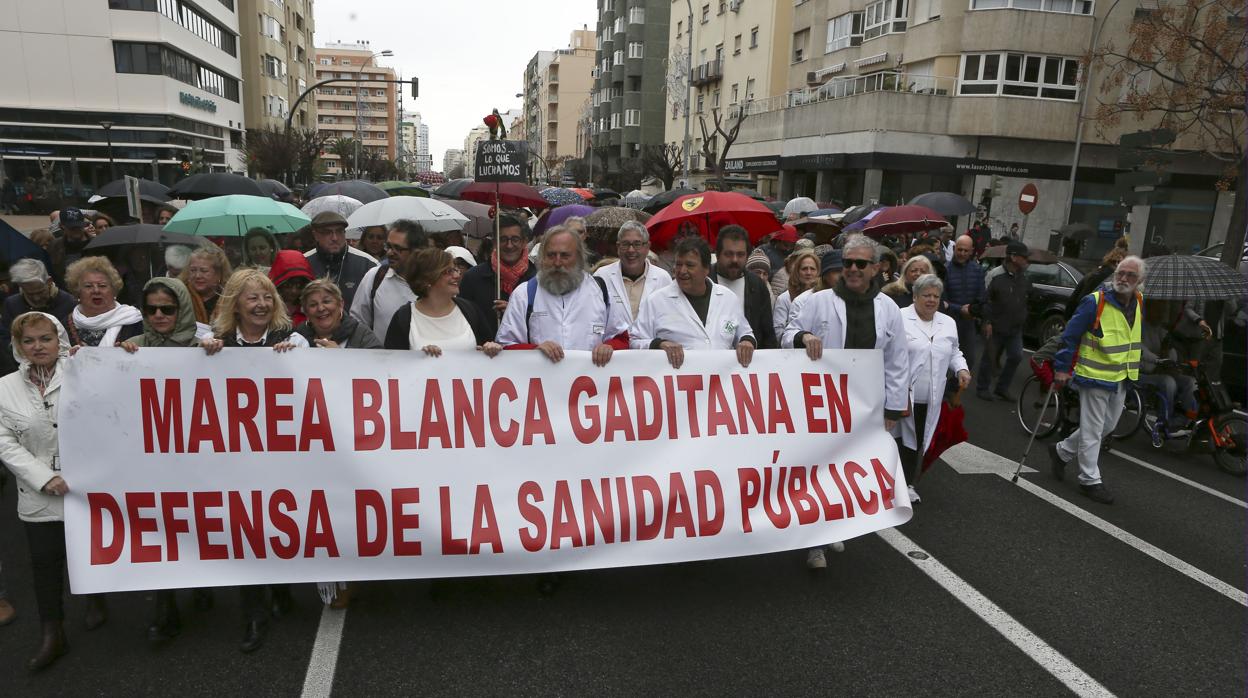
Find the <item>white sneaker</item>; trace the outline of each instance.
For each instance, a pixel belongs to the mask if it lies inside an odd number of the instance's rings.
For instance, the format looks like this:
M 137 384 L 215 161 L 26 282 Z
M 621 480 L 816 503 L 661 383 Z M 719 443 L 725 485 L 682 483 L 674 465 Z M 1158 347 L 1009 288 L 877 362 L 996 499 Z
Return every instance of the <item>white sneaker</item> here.
M 908 486 L 909 497 L 912 505 L 921 502 L 921 498 L 918 493 L 916 489 L 912 486 Z
M 808 552 L 806 565 L 810 569 L 821 569 L 826 568 L 827 564 L 825 554 L 823 548 L 811 548 Z
M 845 547 L 843 542 L 838 541 L 830 544 L 831 550 L 835 552 L 840 553 L 844 552 Z

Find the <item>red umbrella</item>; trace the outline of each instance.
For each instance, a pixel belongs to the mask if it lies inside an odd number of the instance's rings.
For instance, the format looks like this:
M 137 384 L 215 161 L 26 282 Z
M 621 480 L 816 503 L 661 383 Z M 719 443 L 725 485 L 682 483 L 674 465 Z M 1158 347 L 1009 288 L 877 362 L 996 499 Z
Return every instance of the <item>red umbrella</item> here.
M 932 463 L 945 451 L 955 445 L 967 441 L 968 434 L 964 427 L 964 410 L 960 402 L 962 390 L 959 390 L 953 397 L 951 401 L 942 401 L 938 420 L 933 432 L 932 439 L 927 450 L 924 454 L 922 466 L 922 471 L 926 472 Z
M 650 233 L 652 247 L 663 250 L 684 231 L 695 231 L 714 247 L 718 230 L 725 225 L 734 224 L 740 225 L 746 229 L 752 243 L 756 243 L 766 236 L 780 229 L 781 225 L 772 210 L 765 205 L 747 196 L 733 192 L 707 191 L 678 198 L 655 215 L 646 224 Z
M 863 233 L 873 237 L 892 235 L 910 234 L 942 228 L 946 223 L 944 217 L 936 211 L 921 205 L 905 205 L 886 208 L 875 215 L 863 229 Z
M 490 205 L 494 204 L 497 189 L 499 203 L 504 207 L 542 209 L 547 208 L 549 204 L 536 189 L 523 183 L 513 182 L 496 183 L 482 182 L 474 182 L 460 191 L 460 199 Z
M 591 189 L 585 188 L 572 188 L 571 190 L 579 195 L 586 200 L 589 200 L 595 198 L 595 194 Z

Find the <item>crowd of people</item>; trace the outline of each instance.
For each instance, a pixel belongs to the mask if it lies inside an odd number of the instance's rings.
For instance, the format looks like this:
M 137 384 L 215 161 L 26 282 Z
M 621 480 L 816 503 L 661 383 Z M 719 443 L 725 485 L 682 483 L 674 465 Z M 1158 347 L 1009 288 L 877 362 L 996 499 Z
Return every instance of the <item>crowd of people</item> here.
M 263 229 L 247 234 L 237 255 L 213 245 L 165 256 L 162 275 L 143 275 L 139 266 L 160 260 L 85 255 L 88 218 L 76 209 L 61 210 L 51 266 L 25 259 L 9 269 L 13 288 L 0 319 L 12 345 L 11 373 L 0 379 L 0 459 L 17 476 L 19 514 L 28 535 L 42 636 L 29 669 L 45 669 L 64 653 L 65 550 L 62 499 L 72 486 L 60 473 L 56 418 L 64 365 L 80 347 L 117 347 L 136 353 L 151 347 L 192 347 L 210 356 L 225 348 L 267 348 L 296 357 L 300 351 L 324 349 L 413 350 L 446 361 L 470 351 L 495 357 L 505 350 L 535 350 L 556 363 L 570 351 L 584 351 L 601 367 L 619 350 L 658 351 L 677 370 L 689 351 L 731 350 L 744 368 L 758 350 L 794 349 L 818 362 L 826 350 L 865 349 L 882 351 L 883 426 L 896 437 L 912 504 L 922 501 L 915 486 L 945 396 L 970 386 L 976 346 L 983 341 L 977 385 L 981 398 L 1006 400 L 1021 356 L 1021 319 L 1026 313 L 1028 248 L 1010 240 L 1001 269 L 985 276 L 972 237 L 927 236 L 903 250 L 892 250 L 862 235 L 841 235 L 819 246 L 787 227 L 756 249 L 744 227 L 729 224 L 716 231 L 714 249 L 701 236 L 680 236 L 662 258 L 652 250 L 646 226 L 627 222 L 616 234 L 614 255 L 595 262 L 579 218 L 551 227 L 537 240 L 522 216 L 500 213 L 498 242 L 470 253 L 456 236 L 427 234 L 417 221 L 399 220 L 349 239 L 347 220 L 332 211 L 317 214 L 306 233 L 312 249 L 292 249 Z M 1145 273 L 1144 261 L 1128 256 L 1079 303 L 1056 360 L 1059 376 L 1090 396 L 1079 429 L 1055 448 L 1055 466 L 1078 460 L 1083 491 L 1097 501 L 1111 501 L 1097 471 L 1095 442 L 1122 404 L 1119 384 L 1136 377 L 1140 335 L 1138 287 Z M 290 612 L 293 602 L 288 585 L 240 587 L 244 631 L 239 649 L 250 653 L 263 645 L 271 619 Z M 158 592 L 147 637 L 153 642 L 169 642 L 182 628 L 175 590 Z M 330 582 L 320 586 L 324 601 L 343 608 L 351 597 L 348 585 Z M 102 595 L 88 603 L 87 629 L 106 623 L 108 607 Z M 214 604 L 211 590 L 192 590 L 193 604 L 202 610 Z M 809 568 L 826 567 L 825 547 L 806 551 Z M 1080 345 L 1096 347 L 1073 366 L 1069 354 Z

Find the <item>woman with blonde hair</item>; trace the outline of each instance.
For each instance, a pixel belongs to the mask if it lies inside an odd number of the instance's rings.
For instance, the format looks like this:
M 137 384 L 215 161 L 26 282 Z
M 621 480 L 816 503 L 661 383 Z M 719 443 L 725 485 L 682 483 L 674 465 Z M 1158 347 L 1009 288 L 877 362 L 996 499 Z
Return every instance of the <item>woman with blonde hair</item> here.
M 117 294 L 123 286 L 122 279 L 113 265 L 106 257 L 93 256 L 80 259 L 69 266 L 66 271 L 66 281 L 70 291 L 78 298 L 78 304 L 70 314 L 66 329 L 73 346 L 100 346 L 109 347 L 143 333 L 142 316 L 138 308 L 117 302 Z
M 912 288 L 917 279 L 924 275 L 934 273 L 931 261 L 924 254 L 916 254 L 907 259 L 902 267 L 900 278 L 884 286 L 880 291 L 897 303 L 899 308 L 905 308 L 913 304 Z
M 788 275 L 788 289 L 777 297 L 773 306 L 773 325 L 777 336 L 781 336 L 787 324 L 793 300 L 806 291 L 818 288 L 820 284 L 820 257 L 811 249 L 799 249 L 790 254 L 786 259 L 784 265 Z
M 216 309 L 221 296 L 222 285 L 230 278 L 233 270 L 226 253 L 217 246 L 204 246 L 193 250 L 186 265 L 179 277 L 190 291 L 197 322 L 207 325 L 212 324 Z

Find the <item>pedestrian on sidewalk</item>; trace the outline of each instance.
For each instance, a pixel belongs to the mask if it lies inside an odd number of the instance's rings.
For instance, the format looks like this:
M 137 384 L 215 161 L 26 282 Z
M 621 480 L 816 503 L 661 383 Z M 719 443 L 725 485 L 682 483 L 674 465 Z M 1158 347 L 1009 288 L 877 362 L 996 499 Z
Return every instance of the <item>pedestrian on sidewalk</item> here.
M 1122 413 L 1127 387 L 1124 382 L 1138 380 L 1141 359 L 1143 318 L 1142 299 L 1138 291 L 1147 271 L 1144 261 L 1137 256 L 1129 256 L 1119 262 L 1111 281 L 1083 299 L 1063 332 L 1061 346 L 1055 357 L 1055 383 L 1059 388 L 1071 381 L 1079 394 L 1079 428 L 1064 440 L 1050 448 L 1052 475 L 1062 481 L 1066 464 L 1077 458 L 1079 466 L 1078 479 L 1082 493 L 1099 503 L 1112 504 L 1115 498 L 1103 483 L 1098 462 L 1102 440 L 1111 433 Z
M 1022 330 L 1028 314 L 1027 305 L 1031 284 L 1024 273 L 1029 264 L 1029 248 L 1021 242 L 1009 241 L 1006 245 L 1006 254 L 1001 273 L 996 275 L 988 282 L 983 325 L 985 348 L 978 367 L 977 396 L 990 402 L 995 397 L 1008 402 L 1014 401 L 1009 389 L 1015 372 L 1022 359 Z M 994 370 L 999 357 L 1004 352 L 1005 359 L 993 389 Z
M 983 268 L 974 259 L 974 243 L 969 235 L 959 236 L 953 246 L 953 257 L 947 269 L 945 292 L 944 312 L 955 320 L 960 348 L 969 363 L 974 361 L 976 344 L 976 317 L 982 310 L 986 297 L 986 289 Z

